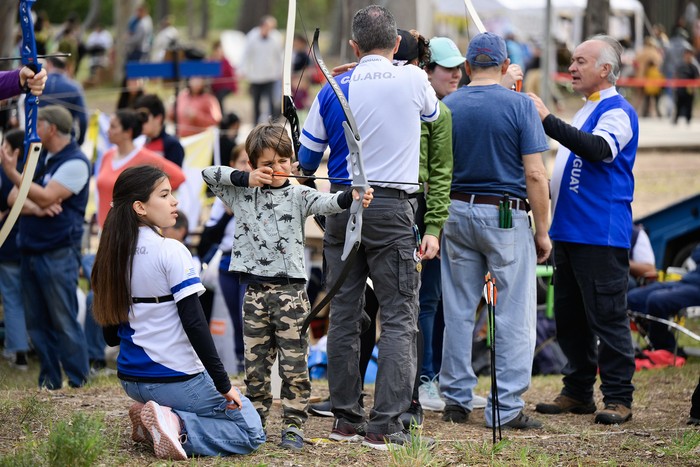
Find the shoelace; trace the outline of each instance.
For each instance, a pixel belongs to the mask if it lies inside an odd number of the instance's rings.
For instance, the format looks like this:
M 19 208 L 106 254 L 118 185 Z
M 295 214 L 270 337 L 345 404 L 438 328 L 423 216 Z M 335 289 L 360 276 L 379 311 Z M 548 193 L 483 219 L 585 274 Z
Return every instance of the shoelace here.
M 431 379 L 423 374 L 420 379 L 422 383 L 427 384 L 427 390 L 428 396 L 432 399 L 436 399 L 440 398 L 437 380 L 437 375 Z

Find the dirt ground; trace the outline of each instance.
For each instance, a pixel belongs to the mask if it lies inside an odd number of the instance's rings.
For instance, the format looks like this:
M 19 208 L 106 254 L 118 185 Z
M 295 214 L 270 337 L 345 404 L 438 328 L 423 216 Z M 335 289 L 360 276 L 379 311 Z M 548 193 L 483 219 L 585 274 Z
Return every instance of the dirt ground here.
M 475 410 L 467 424 L 454 424 L 441 421 L 439 413 L 427 412 L 423 430 L 424 435 L 434 437 L 438 442 L 429 459 L 410 463 L 405 459 L 394 463 L 390 454 L 374 451 L 356 444 L 335 443 L 324 439 L 330 432 L 332 420 L 328 418 L 310 417 L 304 430 L 309 441 L 301 453 L 291 453 L 278 447 L 281 409 L 274 404 L 268 428 L 269 441 L 255 453 L 245 457 L 196 459 L 190 465 L 266 465 L 281 466 L 334 465 L 507 465 L 660 465 L 672 466 L 700 465 L 700 429 L 685 426 L 691 394 L 700 373 L 700 361 L 696 360 L 679 369 L 654 370 L 636 374 L 635 381 L 636 388 L 633 419 L 628 424 L 607 427 L 593 424 L 593 415 L 538 416 L 544 423 L 544 429 L 530 432 L 503 431 L 504 440 L 494 454 L 491 449 L 491 431 L 484 426 L 483 410 Z M 37 391 L 31 385 L 9 389 L 0 381 L 0 424 L 3 428 L 0 435 L 0 466 L 3 455 L 21 446 L 28 437 L 45 437 L 53 421 L 66 419 L 76 412 L 104 414 L 105 429 L 104 436 L 110 440 L 110 446 L 99 460 L 99 465 L 161 465 L 147 446 L 133 443 L 130 438 L 130 424 L 127 413 L 130 403 L 113 376 L 98 379 L 82 390 L 66 389 L 57 392 Z M 533 413 L 535 402 L 552 399 L 559 391 L 559 377 L 533 377 L 532 388 L 525 394 L 526 410 Z M 326 381 L 314 382 L 314 397 L 327 396 Z M 482 378 L 477 387 L 477 393 L 484 394 L 488 391 L 488 378 Z M 30 404 L 41 409 L 41 416 L 28 414 L 26 407 Z M 234 379 L 235 384 L 242 385 L 241 379 Z M 371 403 L 371 396 L 364 401 Z
M 430 459 L 412 462 L 407 459 L 394 459 L 390 454 L 377 452 L 355 445 L 336 444 L 325 440 L 331 429 L 331 419 L 310 417 L 304 430 L 310 442 L 301 453 L 291 453 L 276 446 L 280 431 L 280 406 L 274 405 L 268 428 L 269 442 L 252 456 L 222 459 L 198 459 L 190 465 L 272 465 L 276 466 L 319 465 L 427 465 L 664 465 L 673 466 L 700 465 L 700 429 L 686 426 L 691 394 L 700 374 L 700 358 L 691 359 L 685 367 L 649 371 L 635 375 L 634 419 L 625 425 L 608 427 L 593 424 L 593 415 L 538 416 L 545 428 L 532 432 L 503 431 L 505 442 L 491 450 L 491 431 L 484 426 L 483 411 L 475 411 L 466 425 L 441 422 L 440 414 L 427 412 L 422 433 L 438 440 L 437 447 L 430 452 Z M 99 460 L 99 465 L 167 465 L 157 460 L 146 446 L 134 444 L 131 440 L 127 411 L 130 404 L 114 376 L 96 379 L 85 388 L 49 392 L 35 390 L 38 362 L 32 361 L 29 373 L 19 373 L 0 361 L 0 466 L 3 456 L 21 448 L 27 440 L 46 437 L 54 422 L 67 419 L 77 412 L 104 414 L 105 424 L 104 436 L 110 440 L 111 446 Z M 697 152 L 642 151 L 638 156 L 635 167 L 636 187 L 633 207 L 635 219 L 700 191 L 700 157 Z M 524 395 L 527 412 L 532 413 L 537 402 L 552 399 L 560 389 L 560 377 L 533 377 L 532 388 Z M 313 397 L 322 398 L 328 395 L 325 380 L 313 384 Z M 488 378 L 481 378 L 477 393 L 484 395 L 488 392 Z M 234 377 L 234 383 L 243 388 L 243 380 Z M 371 405 L 371 396 L 364 401 Z

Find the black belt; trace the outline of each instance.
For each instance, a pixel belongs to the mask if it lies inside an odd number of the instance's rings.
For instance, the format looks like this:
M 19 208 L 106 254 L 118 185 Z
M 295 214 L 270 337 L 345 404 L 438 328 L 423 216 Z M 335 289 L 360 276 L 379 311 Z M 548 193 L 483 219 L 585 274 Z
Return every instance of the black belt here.
M 386 198 L 405 199 L 416 198 L 418 194 L 410 194 L 403 190 L 393 188 L 374 186 L 372 186 L 373 190 L 373 196 L 379 198 Z M 350 185 L 331 184 L 331 192 L 344 191 L 352 188 Z
M 132 297 L 132 303 L 136 304 L 137 303 L 159 303 L 171 301 L 174 301 L 174 297 L 171 293 L 170 295 L 166 295 L 158 297 Z
M 451 192 L 449 198 L 462 201 L 472 204 L 484 204 L 497 206 L 505 199 L 501 196 L 493 195 L 482 195 L 468 194 L 456 192 Z M 527 201 L 516 197 L 509 197 L 511 209 L 522 210 L 528 212 L 530 211 L 530 207 Z

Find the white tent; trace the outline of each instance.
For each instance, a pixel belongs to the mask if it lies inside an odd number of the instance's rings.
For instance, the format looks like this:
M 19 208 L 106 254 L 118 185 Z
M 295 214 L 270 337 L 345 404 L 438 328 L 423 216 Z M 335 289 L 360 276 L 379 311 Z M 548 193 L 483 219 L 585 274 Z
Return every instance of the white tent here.
M 534 39 L 543 42 L 545 15 L 548 0 L 471 0 L 488 30 L 501 34 L 512 32 L 522 40 Z M 564 42 L 578 43 L 583 40 L 583 23 L 588 0 L 551 0 L 552 10 L 552 22 L 551 29 L 553 36 Z M 637 0 L 611 0 L 610 34 L 619 39 L 626 38 L 632 39 L 636 48 L 642 47 L 644 10 L 642 4 Z M 442 15 L 463 16 L 467 14 L 463 0 L 433 0 L 438 14 Z

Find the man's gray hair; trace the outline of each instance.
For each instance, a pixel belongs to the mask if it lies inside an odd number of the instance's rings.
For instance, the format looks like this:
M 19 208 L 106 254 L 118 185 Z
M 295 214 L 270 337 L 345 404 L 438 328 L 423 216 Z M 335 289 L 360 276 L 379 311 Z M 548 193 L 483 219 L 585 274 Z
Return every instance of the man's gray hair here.
M 395 45 L 398 34 L 395 19 L 389 10 L 378 5 L 371 5 L 360 10 L 354 15 L 352 23 L 352 37 L 358 46 L 361 52 L 368 52 L 374 50 L 391 50 Z
M 621 56 L 623 49 L 620 43 L 612 37 L 607 35 L 595 35 L 588 40 L 602 41 L 605 45 L 601 50 L 595 66 L 599 67 L 606 64 L 610 65 L 611 69 L 606 79 L 612 84 L 615 85 L 620 76 L 621 70 Z

